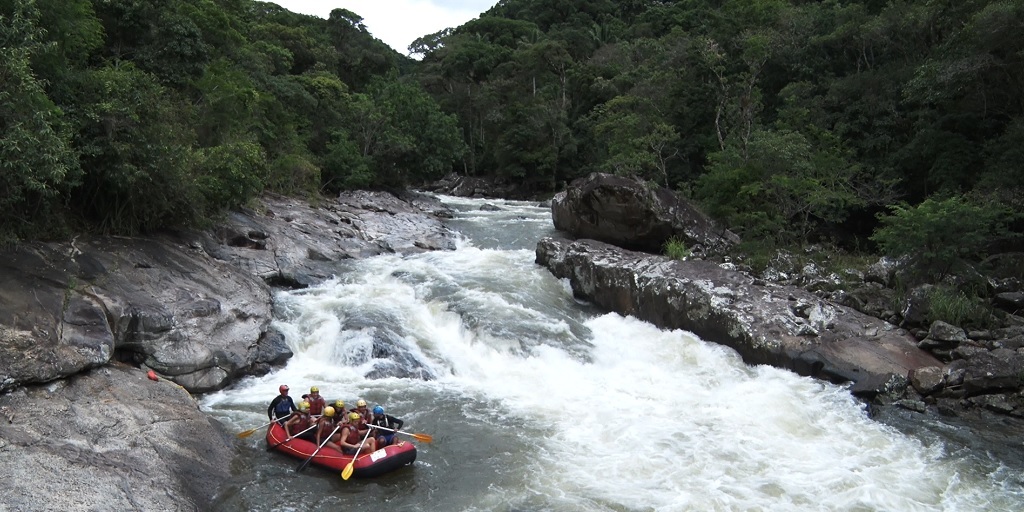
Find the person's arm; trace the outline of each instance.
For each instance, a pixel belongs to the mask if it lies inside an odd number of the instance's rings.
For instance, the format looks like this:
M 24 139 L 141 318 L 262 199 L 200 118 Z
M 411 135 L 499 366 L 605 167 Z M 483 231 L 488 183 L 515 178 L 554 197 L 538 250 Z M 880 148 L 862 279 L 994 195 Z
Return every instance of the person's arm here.
M 391 422 L 393 426 L 394 430 L 402 430 L 403 426 L 404 426 L 404 422 L 402 419 L 396 418 L 392 416 L 388 416 L 388 417 Z
M 273 416 L 273 411 L 278 403 L 283 397 L 279 395 L 273 399 L 269 406 L 267 411 L 269 420 L 273 421 L 274 417 Z
M 294 403 L 293 399 L 289 396 L 287 399 L 290 406 L 290 413 L 291 411 L 293 413 L 299 411 Z
M 357 427 L 349 425 L 342 428 L 340 432 L 340 444 L 344 449 L 344 447 L 356 449 L 360 446 L 358 445 L 352 444 L 348 442 L 348 436 L 346 432 L 349 428 L 356 429 L 358 433 Z

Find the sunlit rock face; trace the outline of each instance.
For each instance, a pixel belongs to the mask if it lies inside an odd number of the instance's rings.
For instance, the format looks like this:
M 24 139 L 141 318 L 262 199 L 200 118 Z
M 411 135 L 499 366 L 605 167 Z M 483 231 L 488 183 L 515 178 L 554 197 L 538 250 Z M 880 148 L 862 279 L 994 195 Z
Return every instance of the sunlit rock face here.
M 869 396 L 906 385 L 906 379 L 912 370 L 930 366 L 943 367 L 942 363 L 918 347 L 909 333 L 883 321 L 822 299 L 811 293 L 795 287 L 756 283 L 752 277 L 704 260 L 681 261 L 626 250 L 593 240 L 571 241 L 546 237 L 537 244 L 537 261 L 558 277 L 568 279 L 575 294 L 603 308 L 649 321 L 663 328 L 688 330 L 709 341 L 726 345 L 734 349 L 750 364 L 768 364 L 836 382 L 854 382 L 854 392 Z

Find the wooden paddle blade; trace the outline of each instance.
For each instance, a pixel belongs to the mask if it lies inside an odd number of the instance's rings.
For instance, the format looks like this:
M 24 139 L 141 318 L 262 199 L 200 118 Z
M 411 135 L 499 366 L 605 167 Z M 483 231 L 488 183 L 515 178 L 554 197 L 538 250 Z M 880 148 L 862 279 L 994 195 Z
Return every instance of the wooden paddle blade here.
M 348 463 L 344 469 L 341 474 L 343 480 L 348 480 L 351 476 L 354 470 L 353 465 L 354 459 Z
M 252 435 L 256 430 L 257 429 L 251 429 L 242 432 L 238 434 L 237 435 L 238 438 L 246 438 Z
M 433 437 L 431 435 L 422 433 L 415 433 L 411 434 L 414 438 L 418 440 L 426 443 L 430 443 L 433 441 Z

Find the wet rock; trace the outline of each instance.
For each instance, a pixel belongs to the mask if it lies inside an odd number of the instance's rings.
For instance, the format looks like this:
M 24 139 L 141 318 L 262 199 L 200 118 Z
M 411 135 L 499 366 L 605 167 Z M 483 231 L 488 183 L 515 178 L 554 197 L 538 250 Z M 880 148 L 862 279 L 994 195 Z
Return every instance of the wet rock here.
M 923 401 L 917 400 L 902 399 L 895 402 L 895 406 L 896 405 L 905 409 L 913 411 L 919 413 L 924 413 L 927 409 L 927 405 Z
M 640 318 L 663 328 L 688 330 L 707 340 L 733 347 L 749 364 L 768 364 L 793 370 L 798 373 L 839 382 L 850 382 L 866 396 L 887 392 L 894 375 L 905 382 L 911 370 L 931 366 L 943 367 L 942 363 L 916 347 L 915 340 L 906 332 L 880 320 L 824 300 L 800 288 L 758 283 L 748 275 L 726 269 L 707 261 L 681 261 L 629 251 L 591 240 L 570 241 L 545 237 L 537 246 L 537 262 L 547 267 L 556 277 L 568 279 L 575 294 L 605 309 Z

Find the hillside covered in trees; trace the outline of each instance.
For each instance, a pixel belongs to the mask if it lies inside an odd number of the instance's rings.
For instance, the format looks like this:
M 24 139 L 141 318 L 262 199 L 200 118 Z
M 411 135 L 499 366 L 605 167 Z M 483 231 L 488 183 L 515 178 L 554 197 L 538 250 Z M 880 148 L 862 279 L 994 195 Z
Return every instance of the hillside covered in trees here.
M 196 224 L 227 208 L 238 207 L 264 191 L 307 196 L 349 188 L 396 187 L 445 175 L 464 151 L 454 116 L 445 115 L 417 83 L 399 80 L 400 68 L 412 62 L 369 35 L 358 14 L 336 8 L 328 20 L 292 13 L 270 3 L 238 0 L 0 0 L 0 237 L 4 240 L 63 236 L 83 229 L 116 234 L 142 233 L 161 228 Z
M 452 171 L 514 184 L 526 197 L 550 194 L 593 170 L 633 176 L 680 191 L 747 239 L 777 246 L 827 241 L 851 249 L 916 255 L 931 278 L 946 275 L 960 262 L 1021 249 L 1024 167 L 1024 1 L 840 0 L 817 2 L 798 0 L 502 0 L 475 21 L 415 40 L 410 50 L 420 61 L 400 56 L 370 35 L 358 14 L 336 8 L 327 20 L 287 12 L 274 4 L 247 0 L 1 0 L 0 5 L 0 208 L 3 239 L 60 235 L 82 229 L 127 234 L 198 222 L 268 191 L 308 196 L 350 188 L 395 188 L 432 181 Z
M 877 224 L 876 215 L 897 206 L 897 215 L 942 217 L 967 223 L 962 228 L 991 242 L 1007 243 L 1012 212 L 1024 208 L 1024 38 L 1024 3 L 1019 0 L 973 1 L 888 0 L 884 1 L 717 0 L 713 1 L 503 0 L 483 16 L 460 27 L 418 39 L 411 50 L 423 55 L 419 78 L 446 111 L 456 113 L 469 150 L 465 165 L 470 172 L 521 182 L 537 190 L 557 191 L 565 182 L 592 171 L 638 176 L 686 193 L 745 236 L 792 243 L 841 233 L 862 244 Z M 950 225 L 951 242 L 965 235 Z

